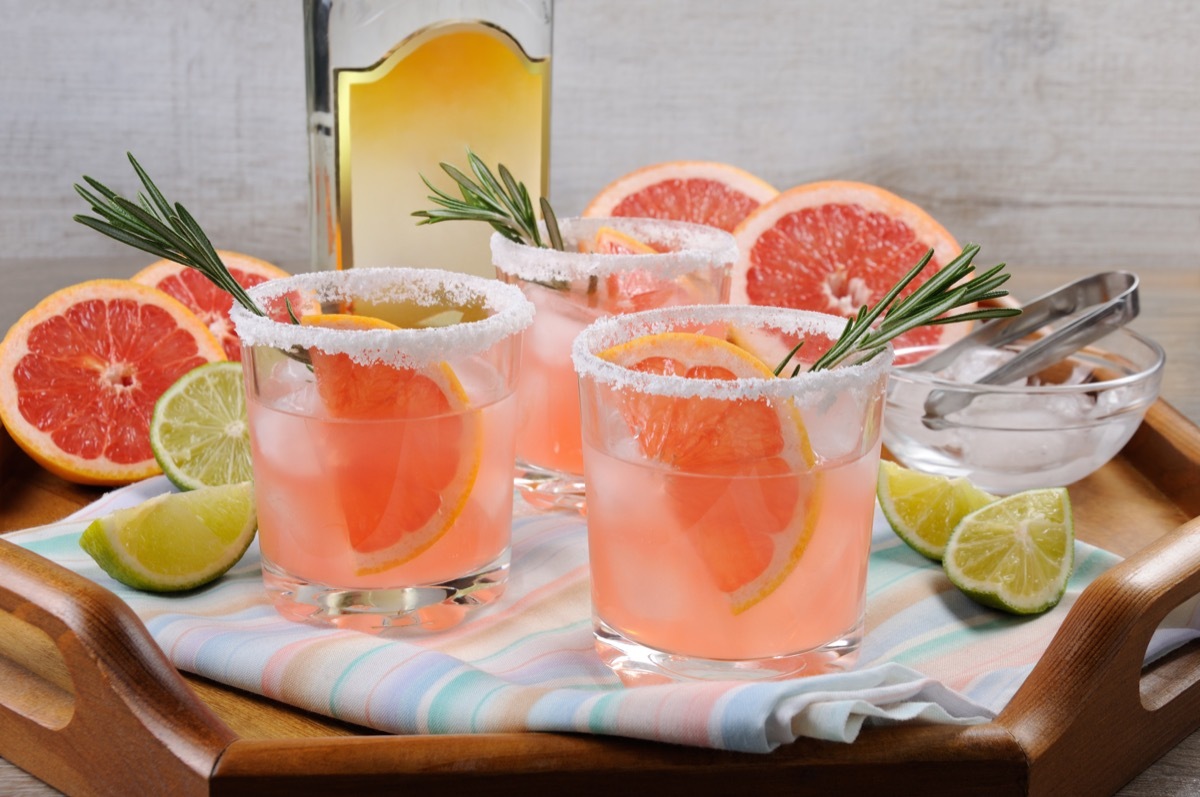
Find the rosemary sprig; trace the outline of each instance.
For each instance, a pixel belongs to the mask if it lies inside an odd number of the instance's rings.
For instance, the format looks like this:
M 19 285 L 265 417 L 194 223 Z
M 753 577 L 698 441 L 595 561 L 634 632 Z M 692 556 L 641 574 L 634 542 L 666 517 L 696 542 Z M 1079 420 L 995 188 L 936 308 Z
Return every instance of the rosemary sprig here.
M 92 190 L 75 184 L 74 188 L 100 218 L 80 214 L 72 217 L 78 222 L 116 240 L 156 256 L 196 269 L 250 312 L 260 316 L 266 315 L 231 275 L 207 236 L 191 214 L 179 203 L 170 203 L 131 153 L 126 153 L 146 192 L 139 192 L 136 202 L 125 198 L 98 181 L 85 175 L 83 179 Z M 311 363 L 308 353 L 298 348 L 283 352 L 288 356 L 306 364 Z M 287 309 L 293 323 L 299 323 L 289 303 Z
M 232 276 L 217 254 L 209 239 L 189 212 L 180 203 L 170 204 L 131 153 L 126 153 L 146 192 L 139 194 L 136 203 L 118 194 L 98 181 L 85 175 L 83 179 L 95 193 L 77 184 L 73 187 L 100 218 L 80 214 L 73 216 L 74 220 L 123 243 L 155 255 L 196 269 L 248 310 L 258 315 L 265 315 Z
M 896 302 L 898 295 L 928 266 L 933 254 L 932 249 L 872 307 L 862 306 L 856 316 L 849 319 L 835 344 L 809 367 L 810 371 L 830 369 L 852 357 L 858 362 L 865 362 L 883 351 L 890 340 L 916 327 L 1014 316 L 1020 314 L 1020 309 L 1000 307 L 981 308 L 952 315 L 945 314 L 964 306 L 1008 295 L 1007 291 L 999 289 L 1011 276 L 1004 272 L 1005 264 L 1001 263 L 963 282 L 975 269 L 971 262 L 981 247 L 970 243 L 946 266 L 902 300 Z M 777 376 L 784 370 L 802 345 L 802 340 L 775 369 Z M 796 376 L 803 368 L 797 365 L 791 375 Z
M 538 198 L 546 228 L 546 241 L 541 234 L 529 193 L 524 184 L 516 180 L 503 164 L 498 165 L 499 180 L 474 152 L 468 149 L 467 159 L 475 181 L 449 163 L 440 163 L 440 167 L 457 185 L 462 198 L 458 198 L 436 187 L 422 174 L 421 179 L 433 193 L 427 198 L 439 208 L 414 211 L 412 215 L 421 219 L 417 225 L 433 224 L 453 220 L 486 222 L 503 236 L 517 243 L 563 251 L 564 245 L 554 211 L 546 198 Z

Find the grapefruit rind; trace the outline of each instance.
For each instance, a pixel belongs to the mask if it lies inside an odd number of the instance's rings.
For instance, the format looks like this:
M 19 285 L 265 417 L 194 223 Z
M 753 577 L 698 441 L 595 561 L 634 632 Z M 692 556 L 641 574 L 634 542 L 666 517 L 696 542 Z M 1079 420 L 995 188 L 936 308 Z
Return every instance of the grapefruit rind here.
M 24 357 L 30 353 L 28 342 L 30 333 L 47 320 L 62 315 L 76 304 L 97 299 L 104 301 L 129 300 L 158 307 L 168 312 L 179 328 L 191 336 L 196 345 L 196 358 L 212 362 L 226 359 L 221 344 L 197 316 L 179 301 L 159 290 L 127 280 L 99 279 L 76 284 L 52 293 L 24 314 L 10 329 L 0 345 L 0 422 L 15 442 L 36 462 L 51 473 L 74 483 L 109 486 L 123 485 L 159 474 L 161 470 L 148 444 L 145 459 L 130 463 L 116 462 L 103 455 L 93 458 L 82 457 L 64 450 L 54 441 L 50 433 L 29 422 L 19 408 L 19 396 L 13 373 Z M 108 364 L 90 359 L 77 367 L 94 370 L 99 378 Z M 153 404 L 159 396 L 152 396 L 146 403 L 144 421 L 147 435 Z M 80 396 L 63 396 L 64 402 L 78 401 Z M 137 419 L 125 419 L 136 424 Z
M 175 283 L 183 281 L 184 274 L 198 283 L 205 299 L 217 296 L 232 303 L 232 297 L 209 282 L 201 272 L 171 260 L 163 259 L 149 264 L 131 277 L 132 281 L 162 290 L 180 301 L 202 319 L 221 343 L 229 360 L 240 360 L 240 344 L 227 311 L 219 310 L 199 301 L 191 287 Z M 269 280 L 290 277 L 289 273 L 266 261 L 243 253 L 226 250 L 216 250 L 217 255 L 237 282 L 244 288 Z M 191 270 L 196 274 L 187 274 Z
M 761 206 L 779 193 L 778 189 L 750 172 L 729 164 L 712 161 L 696 161 L 683 160 L 664 162 L 641 167 L 609 183 L 591 200 L 581 216 L 596 218 L 613 216 L 614 209 L 627 198 L 651 189 L 655 186 L 672 181 L 703 180 L 715 182 L 746 197 Z M 700 218 L 680 218 L 676 220 L 700 222 Z M 665 215 L 661 218 L 674 217 Z
M 771 406 L 779 416 L 781 433 L 784 437 L 781 455 L 793 473 L 809 472 L 811 488 L 806 496 L 801 496 L 805 511 L 794 513 L 788 527 L 772 536 L 792 540 L 789 545 L 776 545 L 772 559 L 762 574 L 728 594 L 731 614 L 738 615 L 750 609 L 768 597 L 783 584 L 799 563 L 812 536 L 821 513 L 823 473 L 811 471 L 815 458 L 800 412 L 789 402 L 773 402 Z M 758 358 L 741 348 L 721 338 L 697 333 L 667 332 L 638 337 L 600 352 L 600 358 L 624 367 L 631 367 L 648 358 L 659 357 L 674 359 L 692 366 L 701 365 L 725 368 L 739 378 L 774 378 L 773 372 Z
M 427 551 L 450 531 L 465 509 L 474 488 L 482 462 L 482 426 L 477 414 L 466 411 L 470 405 L 468 394 L 450 365 L 443 361 L 419 372 L 434 383 L 448 400 L 451 413 L 460 414 L 463 422 L 462 439 L 470 441 L 461 450 L 468 452 L 459 461 L 458 469 L 451 483 L 442 493 L 443 504 L 423 527 L 404 532 L 394 544 L 371 552 L 353 550 L 357 565 L 356 575 L 363 576 L 375 574 L 406 564 Z M 394 324 L 375 317 L 346 314 L 313 314 L 300 318 L 303 325 L 346 330 L 399 329 Z M 314 362 L 315 377 L 319 381 L 332 375 L 317 357 Z M 376 367 L 386 368 L 391 367 L 382 364 Z
M 779 227 L 787 218 L 806 210 L 837 205 L 855 206 L 869 213 L 877 213 L 908 228 L 924 249 L 933 248 L 935 261 L 942 266 L 948 263 L 962 251 L 953 235 L 918 205 L 878 186 L 854 181 L 822 181 L 800 185 L 779 194 L 748 215 L 733 231 L 739 250 L 739 260 L 732 270 L 730 304 L 754 304 L 749 295 L 749 272 L 755 266 L 756 247 L 764 234 Z M 942 345 L 966 334 L 972 326 L 968 322 L 938 326 Z M 874 302 L 882 296 L 861 297 L 848 289 L 845 301 L 852 305 L 844 315 L 854 314 L 860 305 Z M 916 261 L 896 266 L 894 284 Z M 835 311 L 832 307 L 799 307 L 829 314 Z M 869 270 L 873 265 L 866 261 L 854 264 L 859 272 Z M 932 268 L 927 268 L 922 280 L 933 274 Z M 854 276 L 847 268 L 848 279 L 853 280 Z

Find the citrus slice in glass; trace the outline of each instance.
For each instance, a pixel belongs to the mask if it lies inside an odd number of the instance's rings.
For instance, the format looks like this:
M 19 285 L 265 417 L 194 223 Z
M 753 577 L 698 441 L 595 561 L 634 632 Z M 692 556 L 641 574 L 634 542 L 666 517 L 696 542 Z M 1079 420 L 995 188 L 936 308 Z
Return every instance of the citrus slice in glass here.
M 733 614 L 742 613 L 773 593 L 796 567 L 813 532 L 818 515 L 821 496 L 819 476 L 811 471 L 814 457 L 800 414 L 788 403 L 761 399 L 729 399 L 660 396 L 628 390 L 619 398 L 621 412 L 643 456 L 679 474 L 667 479 L 667 499 L 715 587 L 728 595 Z M 756 358 L 721 338 L 695 333 L 670 332 L 639 337 L 599 353 L 601 358 L 638 372 L 714 380 L 772 377 L 771 372 Z
M 252 484 L 246 483 L 202 488 L 188 492 L 162 494 L 132 508 L 119 510 L 92 522 L 80 536 L 80 545 L 108 574 L 121 583 L 144 591 L 169 592 L 196 588 L 217 579 L 239 561 L 251 543 L 257 529 L 257 517 Z
M 1050 488 L 1022 492 L 1003 498 L 969 514 L 960 521 L 950 536 L 943 558 L 943 566 L 952 583 L 977 602 L 1016 614 L 1038 614 L 1057 605 L 1065 591 L 1074 563 L 1074 535 L 1071 503 L 1066 488 Z
M 95 280 L 71 286 L 52 293 L 17 321 L 0 344 L 0 420 L 18 445 L 47 470 L 71 481 L 86 484 L 118 485 L 146 478 L 161 472 L 149 442 L 149 424 L 155 401 L 180 377 L 201 364 L 225 358 L 221 346 L 202 321 L 178 301 L 155 289 L 126 280 Z
M 360 575 L 382 571 L 412 560 L 435 544 L 456 522 L 472 493 L 482 457 L 482 432 L 477 414 L 469 410 L 468 394 L 449 364 L 442 362 L 421 371 L 395 366 L 385 362 L 359 362 L 345 352 L 329 353 L 313 348 L 309 352 L 321 402 L 331 417 L 347 422 L 336 449 L 322 452 L 338 493 L 350 544 L 357 555 Z M 344 314 L 304 315 L 302 324 L 348 333 L 398 329 L 393 324 L 375 317 Z
M 904 468 L 896 463 L 884 460 L 880 464 L 877 495 L 881 509 L 890 526 L 902 540 L 920 554 L 941 563 L 950 534 L 963 517 L 997 500 L 994 496 L 976 487 L 967 479 L 925 473 Z
M 581 215 L 588 217 L 631 217 L 665 219 L 703 224 L 731 231 L 750 213 L 777 194 L 778 190 L 753 174 L 731 165 L 708 161 L 670 161 L 640 168 L 613 181 L 594 197 Z
M 242 368 L 239 363 L 226 361 L 203 365 L 190 371 L 173 384 L 156 402 L 150 425 L 150 443 L 156 459 L 169 480 L 182 490 L 244 482 L 253 479 Z
M 672 279 L 663 279 L 645 269 L 628 269 L 608 274 L 604 279 L 607 297 L 606 308 L 609 312 L 618 313 L 630 312 L 683 303 L 681 299 L 687 295 L 682 286 Z M 606 226 L 598 229 L 592 244 L 592 252 L 599 254 L 640 255 L 659 255 L 659 250 L 621 231 Z
M 830 181 L 799 185 L 769 200 L 744 219 L 733 232 L 741 255 L 732 272 L 731 303 L 806 309 L 846 317 L 879 300 L 932 248 L 935 252 L 927 268 L 907 286 L 903 297 L 914 290 L 960 253 L 958 242 L 943 226 L 917 205 L 877 186 L 849 181 Z M 899 336 L 896 347 L 947 343 L 969 332 L 969 323 L 924 326 Z
M 157 288 L 177 299 L 199 316 L 222 344 L 227 358 L 233 361 L 240 361 L 241 347 L 228 314 L 233 301 L 231 295 L 218 287 L 197 269 L 164 259 L 154 262 L 133 275 L 132 281 Z M 287 272 L 268 262 L 239 252 L 217 250 L 217 254 L 237 283 L 245 289 L 272 279 L 289 277 Z M 277 320 L 287 320 L 285 315 Z

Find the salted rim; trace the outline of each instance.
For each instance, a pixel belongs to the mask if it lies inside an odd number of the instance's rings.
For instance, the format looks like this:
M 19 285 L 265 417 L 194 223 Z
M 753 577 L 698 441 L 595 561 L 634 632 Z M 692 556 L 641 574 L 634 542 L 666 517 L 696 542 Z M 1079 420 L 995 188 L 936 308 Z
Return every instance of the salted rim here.
M 1069 385 L 984 385 L 939 377 L 935 373 L 907 369 L 902 366 L 892 370 L 891 379 L 927 385 L 932 389 L 948 390 L 961 393 L 1027 395 L 1056 395 L 1091 393 L 1143 382 L 1159 374 L 1165 367 L 1166 353 L 1158 343 L 1137 333 L 1126 327 L 1120 327 L 1080 352 L 1101 359 L 1109 360 L 1115 353 L 1102 349 L 1104 340 L 1114 335 L 1122 335 L 1145 347 L 1153 361 L 1133 373 L 1109 380 L 1087 382 Z M 898 350 L 897 356 L 909 351 L 925 349 L 928 345 Z
M 229 313 L 242 344 L 287 349 L 294 346 L 318 349 L 329 354 L 346 354 L 361 364 L 384 362 L 405 367 L 424 367 L 452 356 L 468 356 L 486 351 L 499 342 L 527 328 L 532 323 L 535 308 L 516 286 L 477 276 L 432 269 L 398 268 L 362 268 L 342 271 L 315 272 L 263 282 L 246 291 L 257 302 L 279 298 L 292 291 L 311 292 L 320 301 L 340 301 L 356 299 L 415 301 L 419 304 L 433 304 L 435 300 L 464 304 L 482 297 L 484 308 L 493 313 L 484 319 L 442 327 L 415 329 L 380 329 L 348 330 L 301 326 L 256 315 L 235 303 Z
M 497 233 L 491 236 L 492 263 L 504 274 L 528 281 L 572 280 L 632 270 L 645 270 L 663 278 L 692 273 L 705 268 L 730 266 L 738 260 L 738 248 L 733 235 L 717 228 L 685 222 L 638 218 L 569 218 L 558 221 L 568 252 L 516 243 Z M 598 229 L 608 226 L 639 240 L 651 240 L 670 246 L 672 251 L 653 254 L 596 254 L 575 251 L 580 241 L 592 239 Z
M 599 319 L 577 336 L 572 346 L 572 360 L 577 374 L 620 388 L 666 397 L 736 399 L 787 399 L 814 393 L 823 393 L 861 389 L 875 382 L 890 369 L 893 357 L 891 345 L 867 362 L 814 372 L 804 372 L 792 378 L 760 377 L 719 380 L 637 372 L 600 358 L 596 353 L 644 335 L 673 331 L 681 324 L 706 324 L 724 322 L 759 328 L 766 327 L 788 334 L 824 334 L 836 339 L 845 326 L 845 318 L 809 311 L 759 306 L 697 305 L 657 309 Z

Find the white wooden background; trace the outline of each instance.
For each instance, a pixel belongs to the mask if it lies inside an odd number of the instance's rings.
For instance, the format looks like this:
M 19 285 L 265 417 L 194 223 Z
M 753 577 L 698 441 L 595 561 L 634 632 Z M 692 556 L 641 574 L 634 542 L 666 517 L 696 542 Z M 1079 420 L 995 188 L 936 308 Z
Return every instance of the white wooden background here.
M 1200 232 L 1200 5 L 1192 0 L 998 0 L 845 0 L 558 0 L 556 11 L 551 195 L 561 213 L 577 212 L 608 180 L 644 163 L 677 158 L 718 159 L 741 165 L 783 188 L 809 180 L 835 177 L 876 182 L 922 204 L 963 240 L 980 241 L 987 261 L 1006 260 L 1015 268 L 1054 264 L 1194 269 Z M 222 246 L 253 252 L 291 268 L 308 267 L 307 182 L 301 1 L 286 0 L 0 0 L 0 252 L 7 258 L 36 260 L 118 253 L 121 249 L 69 220 L 83 205 L 70 188 L 83 172 L 132 189 L 124 152 L 132 149 L 165 189 L 186 203 Z

